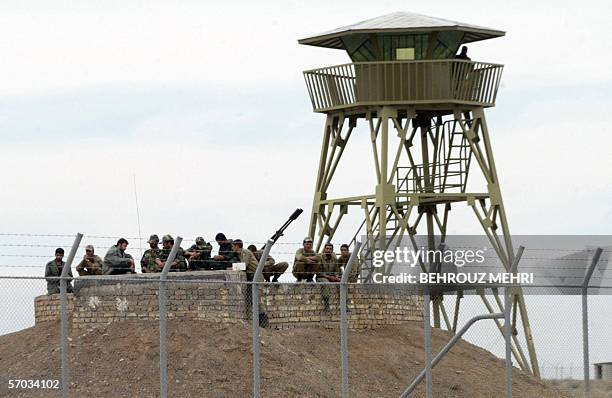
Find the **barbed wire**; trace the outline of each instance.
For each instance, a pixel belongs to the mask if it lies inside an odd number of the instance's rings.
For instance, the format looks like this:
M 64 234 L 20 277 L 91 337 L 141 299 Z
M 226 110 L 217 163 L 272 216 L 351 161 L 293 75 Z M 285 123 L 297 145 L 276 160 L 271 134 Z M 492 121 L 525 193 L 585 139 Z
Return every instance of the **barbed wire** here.
M 0 236 L 27 237 L 50 237 L 73 238 L 77 235 L 75 234 L 56 234 L 30 233 L 0 233 Z M 90 235 L 89 235 L 84 234 L 83 237 L 85 239 L 113 239 L 117 240 L 123 238 L 129 240 L 139 240 L 148 241 L 148 236 L 139 237 L 119 236 Z M 298 244 L 302 245 L 302 242 L 284 242 L 275 242 L 275 244 L 293 245 Z M 184 238 L 183 241 L 188 242 L 195 242 L 195 238 Z M 251 241 L 252 243 L 257 244 L 266 244 L 268 241 Z M 210 240 L 210 242 L 214 242 L 214 240 Z M 72 246 L 72 243 L 68 244 Z

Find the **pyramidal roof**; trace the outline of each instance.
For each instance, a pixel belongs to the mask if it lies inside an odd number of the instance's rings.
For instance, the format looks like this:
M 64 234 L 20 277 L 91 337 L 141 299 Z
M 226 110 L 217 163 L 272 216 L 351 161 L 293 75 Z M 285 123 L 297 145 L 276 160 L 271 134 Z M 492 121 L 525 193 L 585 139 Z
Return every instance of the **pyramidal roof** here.
M 302 44 L 341 49 L 344 48 L 341 38 L 349 34 L 362 33 L 403 32 L 426 32 L 444 30 L 456 30 L 465 32 L 463 43 L 467 43 L 501 36 L 505 35 L 505 32 L 488 28 L 440 18 L 407 12 L 395 12 L 390 14 L 384 15 L 332 30 L 299 40 L 298 43 Z

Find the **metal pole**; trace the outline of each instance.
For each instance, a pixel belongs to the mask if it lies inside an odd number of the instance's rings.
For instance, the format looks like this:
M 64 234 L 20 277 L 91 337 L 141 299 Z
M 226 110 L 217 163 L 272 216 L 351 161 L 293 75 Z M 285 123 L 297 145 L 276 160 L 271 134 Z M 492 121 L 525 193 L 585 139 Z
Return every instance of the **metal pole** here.
M 273 240 L 269 239 L 266 244 L 255 273 L 251 284 L 252 302 L 252 309 L 251 313 L 252 323 L 253 364 L 253 398 L 260 398 L 261 394 L 261 380 L 260 357 L 260 346 L 259 323 L 259 280 L 261 279 L 265 263 L 271 249 L 274 244 Z
M 347 308 L 348 282 L 352 269 L 352 267 L 361 249 L 361 242 L 356 241 L 353 252 L 351 254 L 343 272 L 340 284 L 340 328 L 341 348 L 342 398 L 347 398 L 349 394 L 349 381 L 348 358 L 348 317 Z
M 182 237 L 178 236 L 165 263 L 160 276 L 159 297 L 159 313 L 160 321 L 159 325 L 160 331 L 160 398 L 167 398 L 168 394 L 167 354 L 166 341 L 167 321 L 166 298 L 166 290 L 167 276 L 182 241 Z
M 61 356 L 62 378 L 62 391 L 63 397 L 69 397 L 69 392 L 70 374 L 69 370 L 70 362 L 69 345 L 68 343 L 69 333 L 67 295 L 67 279 L 69 279 L 68 273 L 71 269 L 71 266 L 79 246 L 84 235 L 78 232 L 70 251 L 66 262 L 62 270 L 60 277 L 60 303 L 61 307 L 60 311 L 61 321 Z
M 439 362 L 448 352 L 462 337 L 472 325 L 478 321 L 486 319 L 497 319 L 504 318 L 504 313 L 493 313 L 491 314 L 485 314 L 476 316 L 470 319 L 462 328 L 459 332 L 452 337 L 449 341 L 433 359 L 431 362 L 432 367 L 438 364 Z M 424 369 L 413 381 L 407 389 L 401 394 L 400 398 L 406 398 L 413 392 L 416 387 L 426 376 L 426 369 Z
M 504 328 L 506 372 L 506 398 L 512 398 L 513 393 L 512 388 L 513 379 L 512 370 L 512 350 L 511 341 L 512 333 L 511 326 L 512 288 L 508 287 L 505 287 L 504 292 Z M 524 246 L 520 246 L 517 251 L 510 269 L 512 274 L 516 274 L 518 270 L 518 264 L 524 252 Z
M 505 349 L 506 373 L 506 398 L 512 398 L 512 361 L 511 338 L 511 287 L 506 287 L 504 291 L 504 327 Z
M 589 347 L 589 339 L 588 335 L 589 331 L 588 326 L 588 285 L 592 276 L 595 267 L 598 262 L 603 251 L 603 248 L 598 248 L 595 253 L 583 281 L 582 288 L 582 309 L 583 343 L 583 362 L 584 372 L 585 394 L 587 398 L 591 396 L 590 391 Z
M 433 398 L 432 364 L 432 338 L 431 334 L 432 332 L 430 316 L 431 307 L 431 303 L 429 287 L 425 285 L 424 302 L 424 331 L 425 365 L 426 389 L 426 398 Z

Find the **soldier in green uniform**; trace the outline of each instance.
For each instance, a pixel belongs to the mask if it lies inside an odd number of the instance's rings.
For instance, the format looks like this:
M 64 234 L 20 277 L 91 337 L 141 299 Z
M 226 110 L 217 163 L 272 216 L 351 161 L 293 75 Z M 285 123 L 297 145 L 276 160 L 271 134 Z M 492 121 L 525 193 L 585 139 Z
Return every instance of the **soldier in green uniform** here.
M 197 237 L 194 244 L 185 252 L 185 256 L 188 260 L 190 270 L 204 270 L 210 268 L 211 259 L 212 245 L 206 242 L 203 237 Z
M 324 247 L 324 251 L 321 256 L 321 260 L 319 269 L 316 276 L 316 282 L 340 282 L 341 278 L 341 273 L 340 264 L 336 255 L 333 251 L 333 244 L 327 243 Z
M 288 262 L 282 262 L 276 263 L 272 256 L 268 255 L 263 271 L 263 276 L 266 282 L 270 282 L 270 278 L 272 277 L 272 282 L 278 282 L 279 277 L 287 270 L 288 266 Z M 249 245 L 248 250 L 252 252 L 258 262 L 259 262 L 263 254 L 263 249 L 257 250 L 255 245 Z
M 54 278 L 60 277 L 64 266 L 65 266 L 65 262 L 63 261 L 64 251 L 62 248 L 57 248 L 55 251 L 55 259 L 47 263 L 45 269 L 45 277 L 47 281 L 47 293 L 48 295 L 60 293 L 60 280 Z M 72 292 L 72 288 L 71 279 L 67 280 L 67 292 L 70 293 Z M 72 273 L 70 269 L 68 271 L 68 275 L 72 278 Z
M 237 239 L 232 242 L 232 252 L 236 255 L 238 262 L 243 262 L 246 266 L 246 270 L 247 281 L 254 281 L 254 275 L 257 269 L 258 263 L 254 255 L 250 250 L 243 248 L 243 243 L 241 239 Z M 252 294 L 252 284 L 247 284 L 243 292 L 245 303 L 245 315 L 250 319 L 252 315 L 252 308 L 251 304 Z M 265 312 L 259 312 L 259 325 L 265 328 L 268 324 L 268 319 Z M 261 278 L 258 282 L 263 282 Z
M 245 263 L 246 267 L 247 280 L 252 281 L 258 265 L 258 262 L 252 252 L 248 250 L 243 248 L 243 243 L 241 239 L 237 239 L 232 242 L 232 249 L 238 258 L 238 262 Z
M 162 238 L 162 248 L 159 254 L 159 256 L 155 261 L 159 268 L 163 270 L 165 263 L 169 256 L 171 251 L 174 244 L 174 238 L 170 235 L 164 235 Z M 180 246 L 177 251 L 176 256 L 170 267 L 169 272 L 182 272 L 187 270 L 187 265 L 185 259 L 183 250 Z
M 103 262 L 101 258 L 94 254 L 94 247 L 91 245 L 87 245 L 85 248 L 85 255 L 82 261 L 77 265 L 76 270 L 80 276 L 97 275 L 102 275 Z
M 313 278 L 319 268 L 321 261 L 320 257 L 313 249 L 313 242 L 310 237 L 306 237 L 303 241 L 303 248 L 301 248 L 296 251 L 292 273 L 298 282 L 304 280 L 307 282 L 313 282 Z
M 159 245 L 159 237 L 155 234 L 150 236 L 148 241 L 150 248 L 145 251 L 141 259 L 141 269 L 142 273 L 152 273 L 161 272 L 161 268 L 157 265 L 156 261 L 159 257 L 159 254 L 161 250 L 158 245 Z
M 351 253 L 347 244 L 343 244 L 340 248 L 340 254 L 339 258 L 340 266 L 344 269 L 348 263 Z M 352 268 L 348 281 L 351 283 L 355 283 L 358 281 L 359 271 L 359 260 L 360 259 L 356 258 L 353 264 Z
M 214 237 L 219 246 L 218 254 L 212 258 L 215 260 L 211 262 L 211 269 L 221 270 L 224 269 L 232 269 L 232 263 L 239 262 L 238 254 L 232 250 L 232 240 L 228 240 L 223 233 L 219 233 Z
M 319 272 L 317 272 L 316 279 L 317 283 L 322 283 L 321 292 L 325 310 L 329 311 L 329 301 L 332 294 L 337 291 L 336 287 L 329 286 L 329 283 L 336 283 L 341 281 L 341 273 L 340 264 L 337 257 L 333 251 L 333 244 L 327 243 L 324 247 L 324 251 L 321 257 L 321 262 Z
M 104 258 L 103 265 L 103 273 L 106 275 L 111 275 L 131 273 L 135 273 L 135 263 L 133 257 L 129 254 L 125 252 L 129 242 L 124 238 L 120 238 L 117 242 L 117 244 L 110 247 Z

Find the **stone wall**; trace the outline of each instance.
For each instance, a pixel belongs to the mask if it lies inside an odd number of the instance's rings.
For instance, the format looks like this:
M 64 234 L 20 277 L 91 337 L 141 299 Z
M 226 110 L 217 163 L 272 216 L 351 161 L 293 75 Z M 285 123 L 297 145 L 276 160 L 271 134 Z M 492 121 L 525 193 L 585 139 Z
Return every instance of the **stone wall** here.
M 138 274 L 128 276 L 120 275 L 108 277 L 81 277 L 74 280 L 74 294 L 69 298 L 72 326 L 78 328 L 88 328 L 125 320 L 154 320 L 159 318 L 159 274 Z M 194 319 L 228 323 L 243 321 L 250 318 L 250 286 L 244 283 L 244 273 L 237 271 L 210 271 L 202 272 L 170 273 L 166 290 L 168 318 Z M 280 329 L 311 326 L 338 327 L 339 313 L 339 284 L 316 284 L 294 283 L 290 284 L 267 284 L 260 287 L 260 313 L 265 313 L 268 327 Z M 422 300 L 409 286 L 387 286 L 354 284 L 349 286 L 348 297 L 349 325 L 353 328 L 367 328 L 422 320 Z M 36 297 L 36 323 L 59 319 L 59 295 Z
M 60 294 L 55 294 L 53 295 L 46 295 L 35 297 L 35 320 L 36 324 L 43 322 L 51 322 L 60 320 Z M 74 298 L 73 294 L 68 294 L 68 312 L 70 317 L 74 310 Z

